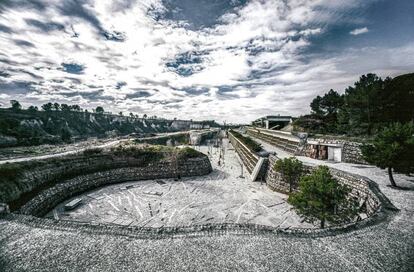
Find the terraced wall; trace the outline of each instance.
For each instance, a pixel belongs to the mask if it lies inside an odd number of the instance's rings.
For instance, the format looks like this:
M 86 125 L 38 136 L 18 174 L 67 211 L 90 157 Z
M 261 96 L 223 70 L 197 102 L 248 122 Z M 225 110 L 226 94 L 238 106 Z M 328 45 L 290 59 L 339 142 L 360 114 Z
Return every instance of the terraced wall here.
M 291 135 L 285 134 L 281 132 L 275 131 L 271 131 L 262 129 L 254 128 L 248 128 L 247 130 L 247 134 L 262 140 L 287 152 L 294 154 L 297 152 L 300 144 L 300 140 L 297 138 Z

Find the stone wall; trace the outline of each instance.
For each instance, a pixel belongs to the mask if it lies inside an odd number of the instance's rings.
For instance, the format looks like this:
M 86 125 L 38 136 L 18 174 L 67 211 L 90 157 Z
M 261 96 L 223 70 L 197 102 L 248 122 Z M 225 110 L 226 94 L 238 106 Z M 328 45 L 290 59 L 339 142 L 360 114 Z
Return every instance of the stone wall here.
M 333 135 L 331 139 L 329 136 L 315 138 L 301 139 L 296 136 L 285 132 L 268 130 L 266 129 L 249 127 L 247 130 L 247 134 L 251 136 L 262 140 L 272 145 L 292 154 L 312 157 L 314 145 L 325 144 L 333 144 L 341 146 L 342 154 L 342 162 L 361 164 L 366 164 L 366 162 L 363 158 L 360 147 L 362 144 L 357 142 L 335 138 Z
M 266 173 L 266 177 L 265 178 L 267 186 L 271 189 L 278 192 L 285 193 L 285 194 L 289 193 L 290 185 L 282 179 L 281 174 L 273 169 L 273 167 L 275 163 L 278 159 L 276 155 L 270 155 L 269 158 L 268 168 Z
M 229 132 L 228 136 L 229 140 L 242 161 L 246 169 L 249 173 L 250 174 L 252 174 L 253 170 L 258 162 L 259 160 L 259 156 L 252 151 L 250 149 L 234 136 L 233 136 L 231 132 Z
M 260 156 L 250 149 L 238 139 L 229 132 L 228 137 L 232 145 L 239 156 L 245 168 L 251 177 L 253 174 L 254 170 L 258 164 L 261 159 L 263 159 L 263 163 L 258 170 L 258 173 L 254 181 L 257 180 L 264 180 L 268 163 L 268 158 Z
M 364 159 L 360 148 L 362 144 L 360 143 L 355 142 L 351 142 L 345 141 L 347 142 L 344 142 L 342 153 L 343 161 L 349 163 L 363 164 L 367 164 L 367 163 Z
M 314 138 L 310 139 L 309 137 L 308 142 L 305 147 L 302 154 L 308 157 L 311 152 L 310 153 L 311 144 L 308 143 L 314 142 L 324 144 L 337 144 L 342 146 L 342 162 L 350 163 L 363 164 L 367 164 L 367 163 L 363 158 L 362 153 L 360 147 L 362 143 L 339 139 L 325 138 Z
M 146 164 L 146 159 L 144 156 L 135 158 L 131 156 L 116 156 L 113 154 L 99 154 L 88 156 L 80 154 L 78 155 L 72 155 L 30 162 L 17 163 L 22 168 L 21 172 L 22 174 L 12 183 L 7 184 L 4 195 L 0 197 L 0 201 L 9 203 L 12 210 L 20 206 L 21 198 L 29 198 L 37 193 L 37 191 L 49 187 L 53 184 L 65 179 L 71 178 L 81 174 L 86 174 L 106 170 L 131 166 L 141 166 Z
M 210 160 L 205 156 L 200 158 L 192 158 L 182 161 L 177 164 L 171 161 L 163 161 L 151 164 L 144 167 L 128 167 L 99 172 L 91 174 L 79 176 L 75 178 L 64 181 L 56 185 L 41 192 L 20 208 L 20 213 L 28 215 L 43 216 L 57 205 L 66 199 L 77 195 L 83 192 L 91 190 L 105 185 L 130 181 L 134 181 L 164 178 L 174 178 L 179 175 L 183 177 L 190 176 L 197 176 L 209 174 L 212 170 Z
M 297 152 L 300 146 L 300 140 L 296 137 L 292 135 L 278 131 L 273 131 L 264 129 L 254 128 L 247 128 L 247 134 L 253 137 L 260 139 L 287 152 L 294 154 Z
M 141 153 L 140 151 L 129 153 L 127 149 L 125 153 L 108 150 L 94 154 L 84 154 L 82 153 L 53 158 L 10 164 L 9 166 L 18 167 L 16 177 L 5 180 L 0 180 L 0 202 L 8 203 L 12 211 L 19 209 L 25 203 L 37 195 L 42 191 L 64 181 L 78 176 L 116 169 L 125 168 L 144 168 L 154 163 L 166 163 L 172 161 L 177 161 L 170 151 L 153 151 L 144 149 Z M 191 159 L 183 157 L 178 159 L 180 163 Z M 208 161 L 208 157 L 201 153 L 198 155 Z
M 376 212 L 380 207 L 381 201 L 371 189 L 370 181 L 362 176 L 355 175 L 342 171 L 336 169 L 330 168 L 330 172 L 334 178 L 336 178 L 340 183 L 345 185 L 351 188 L 351 192 L 350 195 L 358 199 L 360 207 L 361 207 L 365 210 L 366 216 L 370 216 Z M 269 188 L 275 191 L 287 194 L 289 193 L 289 183 L 284 181 L 279 173 L 272 168 L 278 158 L 274 155 L 269 155 L 269 166 L 266 175 L 266 182 Z M 316 167 L 312 165 L 304 165 L 305 169 L 305 173 L 313 170 Z M 297 186 L 293 188 L 294 191 L 298 189 Z
M 190 141 L 190 132 L 186 131 L 187 132 L 183 132 L 171 134 L 149 137 L 141 138 L 137 138 L 135 141 L 138 143 L 145 143 L 155 145 L 172 145 L 172 146 L 184 144 L 188 144 Z

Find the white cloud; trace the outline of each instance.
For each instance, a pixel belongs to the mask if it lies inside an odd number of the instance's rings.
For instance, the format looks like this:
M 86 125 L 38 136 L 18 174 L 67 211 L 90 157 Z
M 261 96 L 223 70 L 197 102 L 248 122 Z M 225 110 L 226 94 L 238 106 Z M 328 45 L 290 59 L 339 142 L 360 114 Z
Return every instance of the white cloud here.
M 356 35 L 354 36 L 364 34 L 369 32 L 369 29 L 366 27 L 362 27 L 364 28 L 358 28 L 351 31 L 350 32 L 351 35 Z
M 346 68 L 352 58 L 320 56 L 316 59 L 304 55 L 303 51 L 312 44 L 313 39 L 324 33 L 326 25 L 338 19 L 338 12 L 362 5 L 368 1 L 358 0 L 347 1 L 337 0 L 293 0 L 289 1 L 271 0 L 264 1 L 254 0 L 230 13 L 224 14 L 216 25 L 201 29 L 184 28 L 182 22 L 155 19 L 154 14 L 167 12 L 162 0 L 120 1 L 106 1 L 90 0 L 74 11 L 85 10 L 76 16 L 62 13 L 62 1 L 48 1 L 45 10 L 19 9 L 4 9 L 0 19 L 0 25 L 13 26 L 13 33 L 0 32 L 1 57 L 9 60 L 0 65 L 0 70 L 6 71 L 10 76 L 0 78 L 0 84 L 14 88 L 13 82 L 21 82 L 31 87 L 24 93 L 16 93 L 13 97 L 27 103 L 40 104 L 52 99 L 62 103 L 77 103 L 86 108 L 102 105 L 113 112 L 137 110 L 139 114 L 198 119 L 211 119 L 239 122 L 252 120 L 261 115 L 276 113 L 296 115 L 307 112 L 310 99 L 315 95 L 332 87 L 339 88 L 354 81 L 359 73 Z M 185 75 L 179 74 L 173 66 L 166 66 L 187 52 L 196 52 L 202 61 L 182 65 L 183 70 L 196 67 L 199 71 Z M 64 25 L 64 29 L 46 33 L 34 25 L 28 25 L 26 19 L 32 19 L 44 23 L 55 22 Z M 61 63 L 72 63 L 84 66 L 82 73 L 69 74 L 61 68 Z M 126 39 L 121 42 L 104 39 L 102 31 L 121 33 Z M 391 64 L 402 60 L 395 56 L 387 62 L 388 72 L 402 69 Z M 381 64 L 365 61 L 366 72 Z M 32 43 L 33 47 L 16 45 L 16 39 Z M 366 53 L 360 50 L 351 55 L 365 60 Z M 1 93 L 0 103 L 9 98 Z M 118 82 L 126 82 L 125 86 L 117 88 Z M 14 94 L 12 88 L 5 93 Z M 402 63 L 408 63 L 405 57 Z

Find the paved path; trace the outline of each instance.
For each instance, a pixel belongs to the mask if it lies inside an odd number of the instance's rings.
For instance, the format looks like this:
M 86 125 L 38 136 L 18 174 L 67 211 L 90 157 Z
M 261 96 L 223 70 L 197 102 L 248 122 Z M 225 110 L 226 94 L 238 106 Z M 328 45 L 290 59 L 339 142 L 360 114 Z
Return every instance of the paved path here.
M 49 154 L 37 156 L 33 156 L 20 158 L 0 160 L 0 165 L 6 163 L 21 162 L 34 160 L 38 160 L 56 157 L 67 155 L 74 154 L 82 152 L 87 149 L 92 147 L 95 148 L 99 148 L 110 147 L 118 144 L 124 142 L 129 141 L 132 139 L 130 138 L 125 138 L 127 139 L 122 139 L 110 140 L 102 144 L 91 146 L 82 147 L 74 149 L 68 151 L 58 152 L 53 152 Z M 155 136 L 144 138 L 141 139 L 150 139 L 163 137 L 173 135 L 177 135 L 190 132 L 192 131 L 179 131 L 181 132 L 159 133 Z
M 341 271 L 412 272 L 414 265 L 414 185 L 412 178 L 396 174 L 396 181 L 408 190 L 396 190 L 388 187 L 389 182 L 385 171 L 374 167 L 348 164 L 330 164 L 330 166 L 369 177 L 377 183 L 382 191 L 400 211 L 390 219 L 370 227 L 331 237 L 315 238 L 301 238 L 272 235 L 237 236 L 231 235 L 168 239 L 135 239 L 128 237 L 72 231 L 54 230 L 47 227 L 35 228 L 13 221 L 0 220 L 0 267 L 5 271 Z M 308 159 L 300 157 L 301 161 Z M 278 153 L 282 157 L 280 149 Z
M 0 161 L 0 165 L 6 163 L 21 162 L 34 160 L 38 160 L 56 157 L 67 155 L 74 154 L 82 152 L 91 147 L 84 147 L 73 150 L 55 153 L 44 155 L 28 157 L 12 159 L 2 160 Z M 117 140 L 109 141 L 103 144 L 92 146 L 95 148 L 101 148 L 113 146 L 121 142 L 129 141 L 129 139 L 123 139 L 121 140 Z

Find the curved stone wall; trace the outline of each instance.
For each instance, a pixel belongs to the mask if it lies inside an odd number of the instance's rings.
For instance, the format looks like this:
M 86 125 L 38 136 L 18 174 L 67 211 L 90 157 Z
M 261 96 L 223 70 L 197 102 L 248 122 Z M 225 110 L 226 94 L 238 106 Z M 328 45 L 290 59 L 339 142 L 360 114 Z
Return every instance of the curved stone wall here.
M 360 206 L 365 208 L 366 216 L 370 216 L 377 212 L 381 207 L 381 201 L 378 195 L 378 193 L 374 193 L 372 189 L 371 189 L 375 184 L 367 178 L 352 174 L 342 171 L 336 169 L 330 168 L 330 171 L 333 177 L 334 177 L 342 184 L 344 184 L 352 189 L 351 193 L 350 193 L 352 197 L 356 197 L 359 201 Z M 287 194 L 289 193 L 289 184 L 283 180 L 280 174 L 272 168 L 277 159 L 278 160 L 277 156 L 273 155 L 269 155 L 269 167 L 266 176 L 266 182 L 269 188 L 275 191 Z M 313 165 L 305 165 L 305 171 L 308 172 L 312 171 L 316 167 Z
M 14 220 L 27 226 L 71 231 L 75 230 L 93 233 L 105 233 L 142 238 L 169 238 L 177 236 L 194 236 L 231 234 L 240 235 L 248 234 L 291 235 L 298 237 L 320 237 L 334 235 L 358 229 L 363 227 L 372 225 L 380 221 L 386 220 L 397 210 L 380 191 L 375 183 L 366 178 L 336 170 L 331 168 L 332 174 L 342 182 L 353 188 L 353 194 L 366 202 L 368 218 L 348 224 L 321 229 L 309 229 L 295 228 L 285 229 L 274 227 L 251 224 L 241 224 L 231 223 L 198 225 L 166 228 L 166 227 L 157 228 L 131 227 L 102 223 L 88 223 L 40 218 L 57 205 L 66 199 L 81 193 L 107 184 L 148 179 L 176 177 L 177 173 L 183 176 L 191 176 L 204 175 L 210 173 L 212 169 L 208 157 L 204 156 L 199 158 L 189 158 L 178 163 L 168 160 L 163 160 L 145 165 L 139 165 L 132 163 L 135 159 L 131 158 L 128 166 L 86 174 L 65 180 L 41 191 L 33 198 L 20 208 L 20 214 L 13 213 L 0 215 L 7 220 Z M 282 184 L 272 172 L 272 167 L 277 157 L 271 154 L 266 183 L 272 189 L 283 192 Z M 314 166 L 308 166 L 309 170 Z
M 20 213 L 28 215 L 39 216 L 43 216 L 57 205 L 67 199 L 83 192 L 91 190 L 105 185 L 130 181 L 134 181 L 164 178 L 173 178 L 179 175 L 183 177 L 190 176 L 197 176 L 209 174 L 212 170 L 210 162 L 206 156 L 199 158 L 191 158 L 180 162 L 177 166 L 174 162 L 166 161 L 155 163 L 142 167 L 128 167 L 99 172 L 86 175 L 82 175 L 72 179 L 67 180 L 43 191 L 20 208 Z
M 138 169 L 135 173 L 136 179 L 145 179 L 145 173 L 150 179 L 158 175 L 164 177 L 170 177 L 207 174 L 212 170 L 210 163 L 207 156 L 201 153 L 191 155 L 188 157 L 184 154 L 168 151 L 164 152 L 149 150 L 118 151 L 114 150 L 100 151 L 85 153 L 25 162 L 7 165 L 15 174 L 4 179 L 0 180 L 0 202 L 7 203 L 12 211 L 17 210 L 24 204 L 44 191 L 55 186 L 59 186 L 68 180 L 76 178 L 79 176 L 119 169 Z M 139 174 L 138 171 L 143 171 L 143 174 Z

